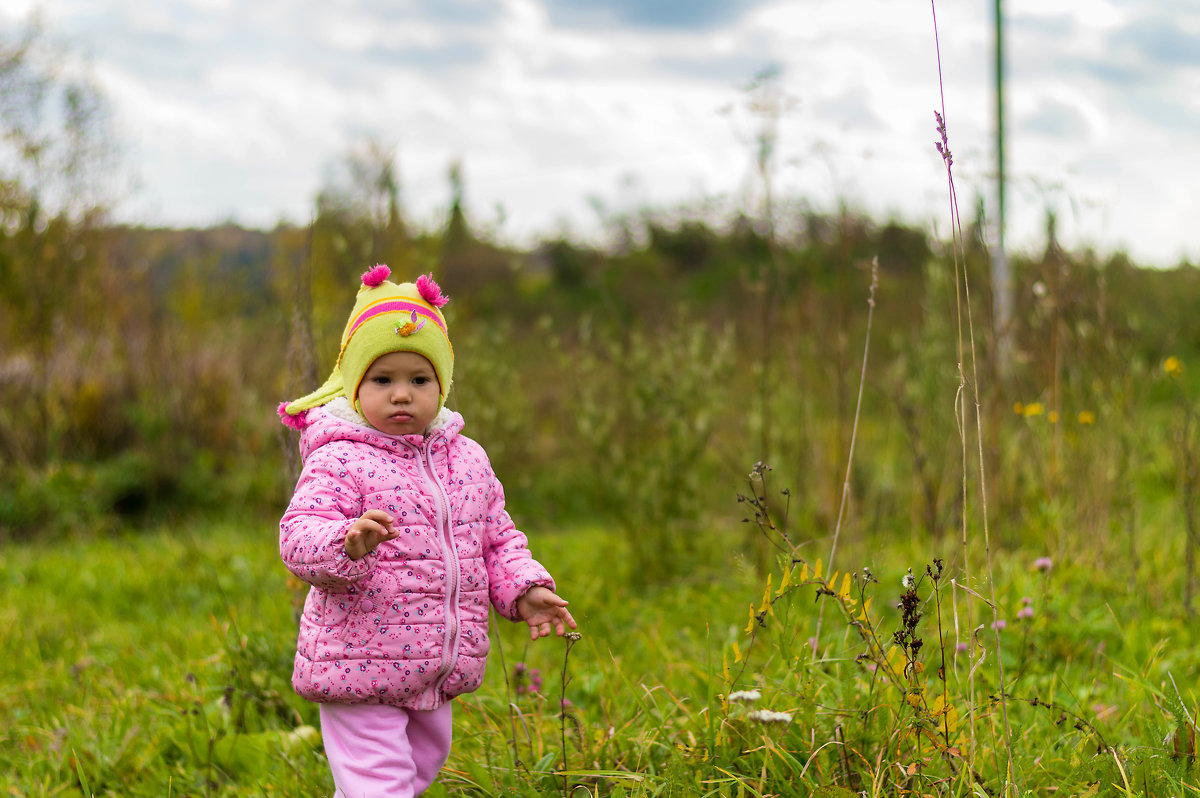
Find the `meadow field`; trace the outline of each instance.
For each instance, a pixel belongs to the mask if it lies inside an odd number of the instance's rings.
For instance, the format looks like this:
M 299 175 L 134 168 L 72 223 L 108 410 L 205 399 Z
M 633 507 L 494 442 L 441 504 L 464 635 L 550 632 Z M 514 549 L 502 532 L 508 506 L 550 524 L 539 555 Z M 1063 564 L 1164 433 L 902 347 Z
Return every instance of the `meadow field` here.
M 1197 794 L 1197 496 L 1200 492 L 1200 269 L 1143 270 L 1119 253 L 1063 252 L 1050 233 L 1044 252 L 1012 257 L 1012 325 L 998 325 L 981 220 L 944 242 L 901 224 L 781 206 L 770 220 L 654 212 L 615 220 L 607 249 L 556 238 L 523 252 L 474 233 L 456 204 L 444 230 L 414 231 L 398 216 L 324 205 L 309 228 L 150 230 L 37 218 L 37 203 L 0 243 L 0 739 L 0 788 L 15 796 L 329 795 L 315 707 L 295 698 L 289 685 L 299 591 L 277 559 L 277 522 L 298 472 L 296 437 L 274 417 L 278 401 L 308 393 L 330 369 L 348 304 L 365 266 L 386 261 L 399 279 L 431 271 L 446 291 L 457 369 L 449 402 L 487 449 L 515 516 L 581 621 L 577 638 L 526 643 L 521 629 L 499 623 L 484 689 L 457 702 L 456 743 L 434 795 L 691 796 L 1180 796 Z
M 831 243 L 768 255 L 756 243 L 680 225 L 644 249 L 593 263 L 564 243 L 549 275 L 509 283 L 439 266 L 463 299 L 449 310 L 460 365 L 452 398 L 505 481 L 511 510 L 580 620 L 578 638 L 527 642 L 521 628 L 498 622 L 485 687 L 456 701 L 456 746 L 432 796 L 1186 796 L 1200 793 L 1197 761 L 1196 491 L 1198 476 L 1196 269 L 1157 272 L 1055 254 L 1019 263 L 1021 311 L 1010 372 L 996 368 L 994 330 L 972 328 L 954 289 L 981 264 L 916 247 L 917 267 L 898 254 L 893 233 L 841 222 Z M 273 399 L 297 393 L 325 363 L 297 356 L 295 315 L 243 296 L 227 297 L 194 274 L 158 298 L 157 318 L 111 308 L 108 357 L 95 358 L 96 337 L 56 351 L 53 370 L 5 372 L 0 518 L 0 784 L 10 796 L 331 795 L 315 709 L 289 688 L 299 590 L 277 558 L 277 522 L 295 474 L 295 437 L 273 418 Z M 309 335 L 336 341 L 341 293 L 333 283 L 313 294 Z M 675 254 L 697 235 L 713 249 L 689 272 Z M 220 323 L 188 308 L 234 301 Z M 892 266 L 864 259 L 882 247 Z
M 274 408 L 315 388 L 330 370 L 361 273 L 384 262 L 399 281 L 431 273 L 452 301 L 444 308 L 457 362 L 449 403 L 488 452 L 513 514 L 580 621 L 575 635 L 528 643 L 526 630 L 497 620 L 483 689 L 455 701 L 455 747 L 430 796 L 751 796 L 1013 798 L 1017 796 L 1198 796 L 1200 445 L 1200 268 L 1144 269 L 1120 252 L 1064 251 L 1049 212 L 1043 251 L 1009 254 L 1011 282 L 993 281 L 987 219 L 959 220 L 946 127 L 935 114 L 952 209 L 948 242 L 931 231 L 772 194 L 772 119 L 760 120 L 756 201 L 601 214 L 602 235 L 587 243 L 560 233 L 518 250 L 466 218 L 462 174 L 452 167 L 446 223 L 424 230 L 405 218 L 391 152 L 367 146 L 347 156 L 348 183 L 323 186 L 305 227 L 157 229 L 111 223 L 105 203 L 82 190 L 92 158 L 84 95 L 69 93 L 62 126 L 41 130 L 42 99 L 59 78 L 39 74 L 24 45 L 0 52 L 0 84 L 21 88 L 0 125 L 25 165 L 0 190 L 0 796 L 331 796 L 316 710 L 290 690 L 300 588 L 278 560 L 278 521 L 299 471 L 296 434 L 280 425 Z M 60 179 L 73 203 L 48 205 L 44 178 Z M 62 144 L 65 157 L 42 162 L 48 144 Z
M 1190 795 L 1198 792 L 1194 725 L 1200 636 L 1174 591 L 1180 553 L 1170 545 L 1144 547 L 1136 565 L 1117 544 L 1049 557 L 1046 547 L 1014 547 L 993 558 L 995 614 L 963 588 L 957 545 L 894 539 L 843 545 L 841 576 L 817 572 L 822 539 L 799 543 L 795 568 L 787 557 L 764 577 L 744 556 L 733 555 L 661 585 L 634 587 L 627 541 L 607 529 L 578 527 L 531 533 L 534 547 L 572 601 L 581 637 L 528 642 L 521 630 L 502 620 L 484 689 L 456 701 L 455 751 L 432 795 L 1001 795 L 1009 778 L 1017 795 Z M 11 796 L 330 795 L 333 789 L 321 754 L 315 709 L 289 689 L 296 593 L 278 559 L 272 518 L 173 524 L 97 539 L 82 538 L 61 518 L 59 534 L 5 547 L 0 596 L 1 677 L 0 779 Z M 707 547 L 736 551 L 741 530 L 714 529 L 705 534 Z

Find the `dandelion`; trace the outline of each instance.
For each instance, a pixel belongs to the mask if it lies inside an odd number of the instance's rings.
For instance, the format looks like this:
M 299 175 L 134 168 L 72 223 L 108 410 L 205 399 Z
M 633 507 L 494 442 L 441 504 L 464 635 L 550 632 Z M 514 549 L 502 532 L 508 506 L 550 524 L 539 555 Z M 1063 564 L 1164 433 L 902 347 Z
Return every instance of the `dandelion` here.
M 1089 426 L 1095 424 L 1096 420 L 1096 415 L 1091 411 L 1083 410 L 1078 415 L 1078 423 Z
M 1033 402 L 1024 406 L 1023 411 L 1024 417 L 1028 418 L 1038 416 L 1044 414 L 1044 406 L 1038 402 Z
M 741 690 L 733 692 L 728 696 L 728 700 L 734 702 L 752 702 L 761 699 L 761 692 L 757 689 L 751 689 L 749 690 Z
M 1002 619 L 998 619 L 991 624 L 991 628 L 996 631 L 1001 631 L 1005 629 L 1007 625 L 1006 620 Z
M 770 710 L 761 709 L 748 713 L 747 717 L 751 720 L 763 724 L 769 724 L 773 723 L 786 724 L 790 723 L 792 719 L 792 714 L 785 712 L 778 712 Z
M 1163 367 L 1165 372 L 1172 377 L 1178 377 L 1181 373 L 1183 369 L 1183 363 L 1177 356 L 1169 356 L 1164 362 Z
M 1044 572 L 1048 572 L 1052 567 L 1052 560 L 1048 557 L 1041 557 L 1036 559 L 1032 566 L 1033 570 Z

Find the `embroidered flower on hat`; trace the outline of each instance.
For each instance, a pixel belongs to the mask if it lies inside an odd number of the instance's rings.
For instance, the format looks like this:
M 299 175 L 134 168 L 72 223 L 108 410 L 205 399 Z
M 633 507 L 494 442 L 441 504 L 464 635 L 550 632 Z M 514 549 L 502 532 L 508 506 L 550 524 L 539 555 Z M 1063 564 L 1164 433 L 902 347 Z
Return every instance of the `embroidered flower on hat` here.
M 423 318 L 418 319 L 418 314 L 415 310 L 411 312 L 410 320 L 401 325 L 397 324 L 395 327 L 396 334 L 402 337 L 407 337 L 419 331 L 425 324 L 426 320 Z

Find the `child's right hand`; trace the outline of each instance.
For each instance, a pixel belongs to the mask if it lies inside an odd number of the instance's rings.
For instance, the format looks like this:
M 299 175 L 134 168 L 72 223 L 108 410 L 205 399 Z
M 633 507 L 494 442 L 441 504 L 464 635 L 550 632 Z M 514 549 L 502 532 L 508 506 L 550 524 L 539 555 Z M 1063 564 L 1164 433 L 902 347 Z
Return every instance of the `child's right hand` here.
M 399 533 L 391 525 L 395 519 L 380 508 L 367 511 L 352 523 L 345 538 L 344 548 L 351 560 L 359 560 L 375 549 L 381 542 L 396 538 Z

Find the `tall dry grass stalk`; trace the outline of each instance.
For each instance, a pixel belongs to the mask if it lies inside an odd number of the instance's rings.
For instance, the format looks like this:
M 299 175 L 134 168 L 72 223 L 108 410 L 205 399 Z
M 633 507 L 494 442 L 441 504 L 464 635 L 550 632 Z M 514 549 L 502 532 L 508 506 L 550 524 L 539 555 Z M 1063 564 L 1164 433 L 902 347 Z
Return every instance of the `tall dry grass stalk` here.
M 840 504 L 827 565 L 832 573 L 834 567 L 836 553 L 849 496 L 854 453 L 861 411 L 873 317 L 877 294 L 879 265 L 877 256 L 872 263 L 872 279 L 869 290 L 868 301 L 868 312 L 858 393 L 847 458 L 846 469 L 842 488 Z M 819 649 L 824 607 L 822 603 L 818 612 L 818 616 L 812 649 L 814 656 Z
M 974 407 L 981 520 L 984 539 L 984 559 L 987 576 L 988 603 L 991 607 L 997 676 L 1000 687 L 999 700 L 1002 720 L 1004 749 L 1007 756 L 1005 794 L 1020 795 L 1020 789 L 1014 763 L 1007 697 L 1004 691 L 1005 680 L 999 629 L 989 522 L 986 471 L 983 446 L 982 417 L 974 326 L 969 281 L 966 266 L 964 239 L 952 166 L 953 160 L 948 140 L 945 104 L 945 92 L 940 53 L 935 0 L 931 0 L 931 7 L 935 48 L 937 54 L 940 112 L 935 111 L 939 140 L 935 143 L 946 169 L 956 285 L 957 366 L 960 380 L 955 399 L 956 415 L 962 448 L 962 474 L 963 496 L 962 532 L 964 581 L 970 589 L 970 572 L 968 438 L 967 397 L 972 400 Z M 971 712 L 969 762 L 974 769 L 976 749 L 976 712 Z M 968 623 L 972 639 L 978 630 L 973 621 L 970 594 L 966 600 Z M 971 707 L 977 706 L 973 667 L 969 673 Z M 965 325 L 967 347 L 963 342 Z M 969 355 L 969 363 L 965 364 L 965 355 Z M 967 364 L 971 379 L 967 379 Z

